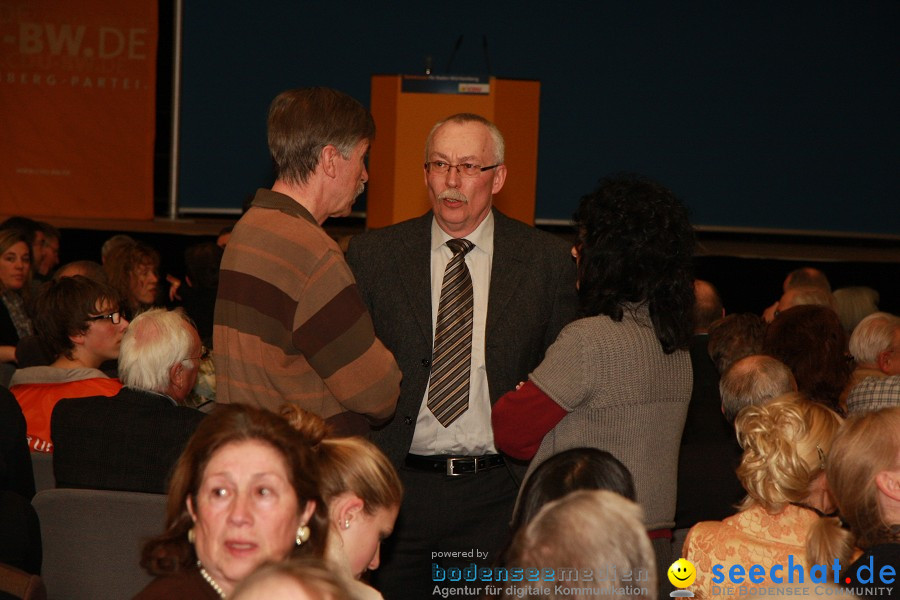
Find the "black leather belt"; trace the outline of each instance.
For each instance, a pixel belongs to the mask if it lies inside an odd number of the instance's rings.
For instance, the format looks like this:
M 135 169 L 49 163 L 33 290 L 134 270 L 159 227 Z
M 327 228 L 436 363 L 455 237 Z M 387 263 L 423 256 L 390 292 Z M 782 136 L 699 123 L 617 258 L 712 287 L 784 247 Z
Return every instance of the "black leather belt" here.
M 498 454 L 493 454 L 476 457 L 468 456 L 457 457 L 441 456 L 426 456 L 407 454 L 405 461 L 405 466 L 412 469 L 438 473 L 450 476 L 457 476 L 465 474 L 472 474 L 502 466 L 504 462 L 502 457 Z

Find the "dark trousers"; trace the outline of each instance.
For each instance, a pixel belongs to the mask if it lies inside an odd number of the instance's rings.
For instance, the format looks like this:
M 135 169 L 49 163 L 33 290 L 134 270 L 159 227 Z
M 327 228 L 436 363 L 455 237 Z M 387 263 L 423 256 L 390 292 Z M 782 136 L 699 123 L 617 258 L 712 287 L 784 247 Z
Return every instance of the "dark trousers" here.
M 433 564 L 441 571 L 451 567 L 464 568 L 476 563 L 480 567 L 490 567 L 508 540 L 510 519 L 518 488 L 507 468 L 501 466 L 487 471 L 451 477 L 445 475 L 402 468 L 399 472 L 405 488 L 404 498 L 393 534 L 382 546 L 380 567 L 373 575 L 373 583 L 387 600 L 423 600 L 432 597 L 435 586 L 457 587 L 461 584 L 433 580 Z M 455 552 L 460 554 L 455 557 L 447 555 Z

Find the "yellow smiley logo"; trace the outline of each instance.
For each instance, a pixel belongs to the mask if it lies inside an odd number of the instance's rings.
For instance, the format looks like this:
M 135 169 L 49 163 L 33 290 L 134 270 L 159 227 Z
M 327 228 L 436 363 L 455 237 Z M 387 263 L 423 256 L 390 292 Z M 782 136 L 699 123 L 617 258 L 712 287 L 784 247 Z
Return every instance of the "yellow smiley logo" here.
M 685 588 L 693 584 L 696 578 L 696 570 L 693 564 L 685 559 L 681 558 L 674 562 L 669 568 L 667 572 L 668 578 L 672 585 L 678 588 Z

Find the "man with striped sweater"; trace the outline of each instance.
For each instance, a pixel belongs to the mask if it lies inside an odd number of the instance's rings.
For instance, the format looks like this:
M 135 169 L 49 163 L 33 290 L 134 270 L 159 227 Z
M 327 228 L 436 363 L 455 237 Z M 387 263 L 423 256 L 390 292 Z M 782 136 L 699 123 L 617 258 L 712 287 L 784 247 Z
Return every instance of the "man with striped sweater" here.
M 393 356 L 375 336 L 373 324 L 339 247 L 320 226 L 330 216 L 346 216 L 368 178 L 364 160 L 375 129 L 371 115 L 357 101 L 344 94 L 324 87 L 284 91 L 271 103 L 268 120 L 268 141 L 278 176 L 271 190 L 259 189 L 251 206 L 235 227 L 223 257 L 214 320 L 214 348 L 218 402 L 252 404 L 276 410 L 284 403 L 293 403 L 328 420 L 339 433 L 366 433 L 369 423 L 382 421 L 392 416 L 399 393 L 400 372 Z

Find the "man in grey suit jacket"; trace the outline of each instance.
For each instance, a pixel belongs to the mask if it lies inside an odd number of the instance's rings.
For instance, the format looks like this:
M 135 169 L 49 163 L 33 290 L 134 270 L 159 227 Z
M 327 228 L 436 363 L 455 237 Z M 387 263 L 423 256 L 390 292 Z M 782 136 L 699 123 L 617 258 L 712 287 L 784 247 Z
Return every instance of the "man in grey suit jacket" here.
M 575 269 L 566 244 L 555 237 L 508 218 L 492 208 L 492 196 L 502 188 L 506 177 L 503 138 L 494 124 L 477 115 L 461 114 L 440 121 L 430 132 L 426 146 L 425 180 L 433 210 L 422 217 L 352 238 L 347 257 L 374 322 L 376 334 L 393 353 L 404 375 L 395 418 L 372 437 L 398 468 L 407 491 L 393 536 L 385 547 L 376 583 L 385 597 L 398 600 L 430 597 L 435 585 L 450 584 L 446 569 L 471 565 L 490 566 L 508 536 L 508 524 L 519 481 L 516 466 L 496 453 L 490 422 L 490 407 L 504 393 L 512 390 L 538 364 L 562 327 L 576 316 Z M 464 253 L 464 263 L 471 276 L 473 300 L 468 402 L 462 414 L 447 424 L 428 400 L 439 301 L 446 267 L 455 260 L 447 242 L 453 239 L 466 239 L 474 246 Z

